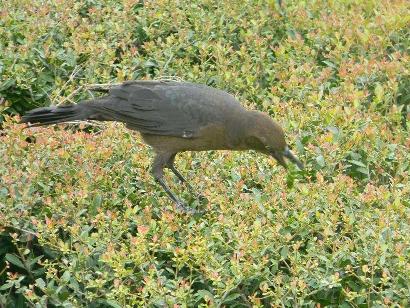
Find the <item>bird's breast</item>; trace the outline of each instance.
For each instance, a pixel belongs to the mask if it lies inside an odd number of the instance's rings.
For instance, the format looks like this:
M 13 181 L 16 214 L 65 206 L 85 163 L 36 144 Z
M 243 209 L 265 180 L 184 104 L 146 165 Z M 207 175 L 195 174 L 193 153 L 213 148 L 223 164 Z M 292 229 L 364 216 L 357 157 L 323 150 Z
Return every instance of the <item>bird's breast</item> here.
M 211 124 L 200 128 L 197 133 L 192 136 L 183 136 L 179 137 L 145 134 L 141 134 L 146 143 L 153 147 L 156 151 L 170 151 L 174 152 L 191 151 L 223 150 L 230 150 L 234 149 L 232 141 L 230 138 L 229 133 L 226 129 L 223 124 Z

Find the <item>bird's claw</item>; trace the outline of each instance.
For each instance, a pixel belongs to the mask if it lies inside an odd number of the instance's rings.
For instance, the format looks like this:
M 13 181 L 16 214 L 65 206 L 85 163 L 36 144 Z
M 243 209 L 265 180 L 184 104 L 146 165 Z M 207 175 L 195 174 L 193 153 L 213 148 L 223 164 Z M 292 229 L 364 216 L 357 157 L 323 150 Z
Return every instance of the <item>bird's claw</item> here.
M 193 214 L 195 212 L 193 212 L 194 210 L 186 205 L 185 203 L 181 201 L 177 201 L 176 203 L 175 201 L 176 208 L 178 211 L 189 214 Z
M 202 212 L 192 208 L 188 206 L 183 202 L 178 200 L 175 204 L 176 204 L 176 209 L 181 212 L 187 214 L 193 215 L 194 214 L 198 214 L 202 213 Z
M 196 197 L 200 203 L 207 203 L 208 201 L 208 200 L 204 195 L 200 194 L 196 194 Z

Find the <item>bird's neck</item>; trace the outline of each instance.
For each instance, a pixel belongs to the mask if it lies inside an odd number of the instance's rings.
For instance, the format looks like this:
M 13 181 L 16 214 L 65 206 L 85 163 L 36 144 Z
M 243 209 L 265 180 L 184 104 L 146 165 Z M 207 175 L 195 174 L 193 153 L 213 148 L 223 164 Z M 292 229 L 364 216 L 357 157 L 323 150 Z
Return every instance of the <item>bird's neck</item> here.
M 238 150 L 246 150 L 255 149 L 255 142 L 257 142 L 254 137 L 255 136 L 255 132 L 260 124 L 258 120 L 258 112 L 254 111 L 250 111 L 246 110 L 239 115 L 235 116 L 232 124 L 232 137 L 231 135 L 232 145 L 233 149 Z

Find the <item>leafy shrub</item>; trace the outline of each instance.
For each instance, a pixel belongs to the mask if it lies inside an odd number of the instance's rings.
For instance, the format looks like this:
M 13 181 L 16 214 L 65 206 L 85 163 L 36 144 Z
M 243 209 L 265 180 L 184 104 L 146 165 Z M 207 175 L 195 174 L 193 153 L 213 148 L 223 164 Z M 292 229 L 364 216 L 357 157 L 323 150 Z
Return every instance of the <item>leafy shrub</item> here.
M 0 25 L 0 92 L 4 122 L 0 142 L 0 306 L 89 306 L 94 307 L 157 306 L 316 306 L 408 306 L 410 295 L 410 258 L 409 123 L 409 1 L 376 2 L 372 1 L 286 1 L 279 7 L 277 1 L 151 1 L 15 1 L 2 2 Z M 266 111 L 283 124 L 294 149 L 307 165 L 307 171 L 291 169 L 286 172 L 269 159 L 253 153 L 214 152 L 181 154 L 176 164 L 209 201 L 206 214 L 192 217 L 177 213 L 165 195 L 152 180 L 149 171 L 151 152 L 136 135 L 117 124 L 106 124 L 87 131 L 69 126 L 24 129 L 10 116 L 38 106 L 81 100 L 90 96 L 87 85 L 168 76 L 204 83 L 235 93 L 244 105 Z M 186 199 L 192 199 L 185 188 L 172 185 Z

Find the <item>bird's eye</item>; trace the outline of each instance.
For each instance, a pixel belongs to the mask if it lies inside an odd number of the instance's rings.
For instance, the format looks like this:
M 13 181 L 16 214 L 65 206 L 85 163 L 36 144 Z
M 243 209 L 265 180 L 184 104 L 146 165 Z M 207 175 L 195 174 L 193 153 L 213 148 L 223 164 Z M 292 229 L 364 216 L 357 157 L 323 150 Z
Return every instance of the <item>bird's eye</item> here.
M 266 150 L 271 151 L 272 151 L 272 148 L 269 146 L 265 146 Z

